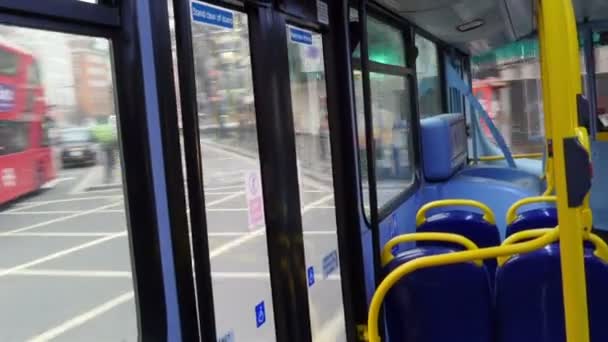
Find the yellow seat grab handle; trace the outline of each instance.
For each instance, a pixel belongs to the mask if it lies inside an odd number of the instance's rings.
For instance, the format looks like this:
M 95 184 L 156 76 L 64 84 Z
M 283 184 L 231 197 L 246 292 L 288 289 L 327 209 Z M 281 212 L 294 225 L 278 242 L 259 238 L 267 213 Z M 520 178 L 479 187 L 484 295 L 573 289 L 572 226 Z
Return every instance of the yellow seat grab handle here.
M 380 309 L 385 297 L 388 292 L 400 279 L 417 270 L 436 266 L 454 264 L 499 257 L 500 256 L 525 253 L 541 248 L 555 240 L 559 235 L 559 229 L 552 229 L 551 231 L 533 240 L 504 246 L 500 246 L 435 255 L 418 258 L 410 261 L 399 266 L 387 275 L 378 286 L 372 298 L 369 309 L 368 316 L 368 337 L 370 342 L 380 342 L 380 337 L 378 332 L 379 314 Z
M 506 224 L 508 225 L 512 223 L 517 217 L 517 210 L 523 206 L 530 204 L 546 202 L 556 202 L 556 196 L 536 196 L 534 197 L 530 197 L 519 200 L 514 203 L 508 210 L 506 216 Z
M 403 234 L 395 237 L 388 241 L 383 248 L 381 258 L 382 266 L 385 266 L 394 259 L 394 255 L 392 253 L 392 248 L 399 244 L 416 241 L 434 241 L 449 242 L 459 244 L 466 248 L 468 250 L 474 250 L 478 249 L 477 245 L 466 237 L 457 234 L 432 232 L 428 232 L 424 233 L 417 233 Z M 484 265 L 480 259 L 474 262 L 479 266 Z
M 534 229 L 522 231 L 512 235 L 503 241 L 502 246 L 508 245 L 532 238 L 537 238 L 555 229 L 556 228 L 543 228 L 541 229 Z M 603 261 L 608 263 L 608 245 L 598 236 L 592 233 L 587 232 L 583 232 L 583 239 L 591 242 L 595 248 L 594 255 Z M 508 256 L 504 256 L 497 258 L 498 265 L 501 266 L 505 264 L 512 255 Z M 552 242 L 558 241 L 556 240 Z
M 491 209 L 486 205 L 480 202 L 474 200 L 462 199 L 446 199 L 444 200 L 432 201 L 422 206 L 418 211 L 416 217 L 416 225 L 417 227 L 424 223 L 426 219 L 426 214 L 429 210 L 441 207 L 452 206 L 467 206 L 477 208 L 483 212 L 483 219 L 491 224 L 496 224 L 495 216 Z

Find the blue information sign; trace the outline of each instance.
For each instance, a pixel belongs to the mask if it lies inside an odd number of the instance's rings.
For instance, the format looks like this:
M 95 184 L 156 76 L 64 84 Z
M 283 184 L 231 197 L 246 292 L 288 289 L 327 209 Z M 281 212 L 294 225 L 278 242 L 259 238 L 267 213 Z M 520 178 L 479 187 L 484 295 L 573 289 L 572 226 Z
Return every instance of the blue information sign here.
M 323 258 L 323 275 L 325 279 L 327 279 L 331 273 L 335 271 L 338 267 L 338 255 L 336 250 L 334 250 L 331 252 Z
M 227 29 L 234 29 L 234 12 L 223 8 L 210 5 L 201 2 L 193 1 L 192 0 L 191 5 L 192 20 L 195 22 Z
M 311 45 L 313 44 L 312 37 L 312 32 L 300 29 L 293 27 L 289 27 L 289 33 L 291 41 L 297 43 L 307 45 Z

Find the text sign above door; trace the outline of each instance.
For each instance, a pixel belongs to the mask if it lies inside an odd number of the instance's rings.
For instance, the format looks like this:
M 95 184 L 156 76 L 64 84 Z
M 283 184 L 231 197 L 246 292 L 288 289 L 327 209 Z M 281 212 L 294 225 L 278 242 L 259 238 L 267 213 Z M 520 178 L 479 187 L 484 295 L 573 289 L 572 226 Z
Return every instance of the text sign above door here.
M 228 29 L 234 29 L 234 12 L 229 10 L 204 3 L 196 1 L 191 1 L 191 9 L 192 21 L 198 23 Z

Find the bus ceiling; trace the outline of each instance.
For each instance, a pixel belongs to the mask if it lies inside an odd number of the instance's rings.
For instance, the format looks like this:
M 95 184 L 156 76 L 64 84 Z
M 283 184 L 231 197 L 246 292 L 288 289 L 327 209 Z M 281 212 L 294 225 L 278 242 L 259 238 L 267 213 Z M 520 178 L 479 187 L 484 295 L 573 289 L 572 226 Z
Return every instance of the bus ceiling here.
M 528 36 L 536 31 L 535 17 L 536 5 L 536 0 L 378 0 L 379 3 L 394 11 L 430 34 L 470 55 L 478 55 L 493 49 Z M 608 21 L 608 0 L 573 0 L 578 23 Z

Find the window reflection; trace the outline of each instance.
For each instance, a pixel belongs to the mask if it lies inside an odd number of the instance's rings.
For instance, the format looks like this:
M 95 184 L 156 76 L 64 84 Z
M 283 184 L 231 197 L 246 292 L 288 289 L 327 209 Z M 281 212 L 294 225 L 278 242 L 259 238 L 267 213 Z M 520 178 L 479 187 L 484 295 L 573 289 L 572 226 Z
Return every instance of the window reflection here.
M 402 32 L 372 17 L 368 17 L 369 60 L 377 63 L 370 66 L 370 74 L 371 102 L 373 121 L 373 133 L 378 206 L 380 210 L 388 204 L 411 185 L 414 177 L 413 168 L 413 158 L 410 152 L 410 132 L 411 108 L 409 84 L 405 67 L 405 48 Z M 366 136 L 365 131 L 364 108 L 362 74 L 358 66 L 359 48 L 353 54 L 356 68 L 353 72 L 358 134 L 360 169 L 362 177 L 363 198 L 366 214 L 369 214 L 369 195 Z M 377 69 L 384 64 L 402 67 L 403 76 L 384 73 Z M 351 18 L 357 19 L 357 12 L 351 9 Z
M 442 92 L 441 81 L 439 75 L 438 53 L 436 45 L 429 40 L 419 35 L 415 35 L 415 44 L 418 50 L 418 55 L 416 61 L 416 67 L 418 86 L 418 95 L 419 101 L 418 105 L 421 118 L 427 117 L 443 113 L 442 106 Z

